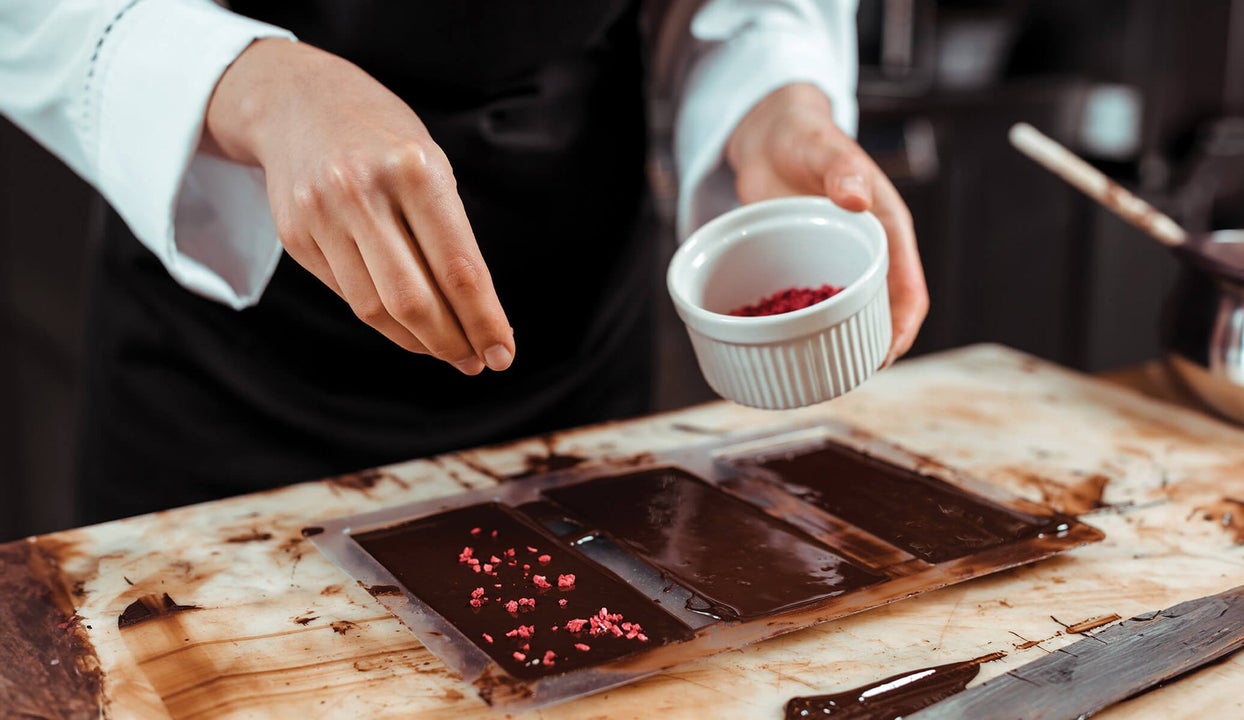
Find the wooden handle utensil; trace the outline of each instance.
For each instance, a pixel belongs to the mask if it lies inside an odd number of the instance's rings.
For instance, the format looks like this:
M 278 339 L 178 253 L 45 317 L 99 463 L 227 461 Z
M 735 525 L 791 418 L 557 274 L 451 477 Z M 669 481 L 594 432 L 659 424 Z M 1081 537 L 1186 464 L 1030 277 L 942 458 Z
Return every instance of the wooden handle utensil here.
M 1187 232 L 1173 220 L 1118 184 L 1063 146 L 1025 122 L 1013 125 L 1008 134 L 1011 144 L 1022 152 L 1130 223 L 1143 230 L 1164 244 L 1171 247 L 1182 245 L 1188 238 Z

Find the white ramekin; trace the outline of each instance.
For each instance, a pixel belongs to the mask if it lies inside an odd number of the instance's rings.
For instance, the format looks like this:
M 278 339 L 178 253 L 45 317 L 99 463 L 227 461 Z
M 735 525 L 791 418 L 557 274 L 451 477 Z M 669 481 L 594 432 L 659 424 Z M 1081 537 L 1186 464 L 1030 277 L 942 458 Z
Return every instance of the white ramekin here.
M 860 385 L 883 364 L 891 342 L 891 322 L 886 281 L 888 258 L 886 236 L 880 223 L 872 214 L 846 211 L 823 197 L 789 197 L 754 203 L 731 210 L 697 229 L 675 253 L 668 268 L 667 285 L 678 313 L 687 328 L 702 373 L 712 389 L 726 399 L 757 408 L 780 409 L 800 407 L 832 399 Z M 818 287 L 825 283 L 846 288 L 841 293 L 813 306 L 784 314 L 756 317 L 735 317 L 726 313 L 789 287 Z

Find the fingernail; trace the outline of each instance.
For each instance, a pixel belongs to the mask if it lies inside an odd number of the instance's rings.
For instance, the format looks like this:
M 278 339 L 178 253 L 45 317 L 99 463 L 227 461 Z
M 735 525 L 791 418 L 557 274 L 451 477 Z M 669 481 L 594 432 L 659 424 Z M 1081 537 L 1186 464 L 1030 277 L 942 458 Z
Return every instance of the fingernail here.
M 513 358 L 512 353 L 504 345 L 498 344 L 487 349 L 484 354 L 485 359 L 488 367 L 494 371 L 502 371 L 509 367 Z
M 867 197 L 867 189 L 864 178 L 860 175 L 854 174 L 841 177 L 838 182 L 839 189 L 844 193 L 860 197 Z
M 454 367 L 464 374 L 471 376 L 479 374 L 484 368 L 484 364 L 476 357 L 473 356 L 469 358 L 455 362 Z

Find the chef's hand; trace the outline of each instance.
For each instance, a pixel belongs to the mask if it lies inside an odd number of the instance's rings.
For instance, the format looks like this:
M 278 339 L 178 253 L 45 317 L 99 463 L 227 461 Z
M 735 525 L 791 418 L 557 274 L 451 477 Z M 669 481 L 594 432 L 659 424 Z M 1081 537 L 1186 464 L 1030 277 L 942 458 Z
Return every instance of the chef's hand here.
M 829 100 L 817 87 L 806 84 L 792 84 L 773 91 L 748 112 L 732 133 L 726 148 L 727 160 L 735 171 L 738 196 L 743 203 L 790 195 L 824 195 L 845 209 L 855 211 L 871 210 L 881 222 L 887 234 L 890 261 L 888 283 L 893 329 L 892 344 L 886 365 L 909 350 L 928 311 L 929 298 L 909 210 L 889 180 L 861 148 L 834 124 Z
M 469 375 L 510 367 L 515 350 L 513 334 L 464 211 L 449 162 L 412 109 L 355 65 L 305 44 L 279 39 L 258 40 L 238 57 L 218 82 L 207 112 L 204 148 L 233 160 L 264 168 L 270 204 L 282 242 L 289 255 L 344 299 L 359 318 L 408 351 L 433 355 Z

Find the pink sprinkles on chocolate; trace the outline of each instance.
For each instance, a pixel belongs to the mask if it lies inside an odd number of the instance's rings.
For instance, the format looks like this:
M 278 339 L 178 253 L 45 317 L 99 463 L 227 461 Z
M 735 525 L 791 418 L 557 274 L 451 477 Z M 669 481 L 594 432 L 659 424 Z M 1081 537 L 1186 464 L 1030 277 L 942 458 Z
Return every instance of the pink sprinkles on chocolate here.
M 586 631 L 590 637 L 608 636 L 645 642 L 649 640 L 638 623 L 623 621 L 622 613 L 611 613 L 603 606 L 596 613 L 586 618 L 569 619 L 561 626 L 555 624 L 551 626 L 552 633 L 561 630 L 577 635 Z M 467 565 L 476 573 L 484 573 L 496 577 L 503 563 L 512 567 L 519 565 L 516 548 L 511 547 L 502 551 L 501 557 L 490 553 L 486 563 L 475 557 L 475 548 L 469 545 L 464 547 L 458 557 L 458 562 Z M 528 661 L 531 648 L 530 640 L 535 632 L 535 625 L 519 625 L 504 635 L 522 642 L 511 655 L 516 661 L 530 665 L 541 664 L 547 667 L 554 666 L 558 657 L 555 651 L 547 650 L 541 655 Z M 524 611 L 535 610 L 536 598 L 521 597 L 503 602 L 505 611 L 515 616 Z M 531 575 L 531 564 L 522 563 L 523 578 L 529 578 L 534 586 L 543 592 L 553 587 L 546 575 Z M 576 577 L 573 573 L 557 574 L 556 585 L 560 592 L 575 590 Z M 471 590 L 470 605 L 478 610 L 489 601 L 485 588 L 481 586 Z M 535 561 L 542 565 L 552 563 L 552 556 L 532 546 L 525 546 L 529 553 L 538 555 Z M 586 643 L 576 642 L 573 646 L 578 652 L 590 652 L 591 646 Z M 488 633 L 480 633 L 487 644 L 494 644 L 494 637 Z M 477 527 L 471 529 L 470 534 L 479 537 L 485 530 Z M 557 606 L 565 609 L 568 605 L 567 598 L 560 598 Z M 493 583 L 494 588 L 503 589 L 504 583 Z M 499 534 L 494 529 L 489 535 L 495 539 Z M 501 597 L 493 597 L 493 601 L 501 605 Z

